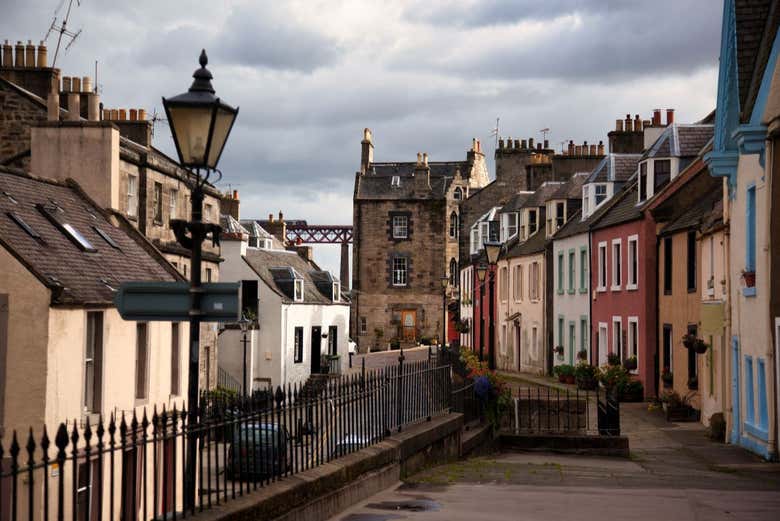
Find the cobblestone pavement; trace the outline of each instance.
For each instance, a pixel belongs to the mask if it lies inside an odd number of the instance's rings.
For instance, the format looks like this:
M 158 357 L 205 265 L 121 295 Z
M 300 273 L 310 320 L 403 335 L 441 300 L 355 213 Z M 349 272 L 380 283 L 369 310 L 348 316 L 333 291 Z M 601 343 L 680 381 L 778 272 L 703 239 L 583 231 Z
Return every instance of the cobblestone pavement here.
M 711 442 L 700 424 L 666 423 L 659 411 L 648 411 L 647 404 L 624 404 L 621 409 L 623 433 L 630 438 L 631 457 L 627 459 L 533 453 L 506 453 L 474 458 L 428 469 L 333 518 L 339 521 L 434 520 L 549 520 L 660 519 L 664 521 L 704 519 L 711 520 L 777 520 L 780 509 L 780 465 L 767 463 L 739 448 Z
M 379 369 L 389 365 L 397 365 L 400 352 L 400 350 L 392 350 L 390 351 L 383 351 L 360 354 L 353 355 L 352 368 L 347 371 L 352 372 L 358 372 L 361 370 L 362 360 L 365 358 L 366 370 Z M 405 363 L 406 362 L 427 360 L 429 351 L 427 346 L 404 349 L 403 351 Z

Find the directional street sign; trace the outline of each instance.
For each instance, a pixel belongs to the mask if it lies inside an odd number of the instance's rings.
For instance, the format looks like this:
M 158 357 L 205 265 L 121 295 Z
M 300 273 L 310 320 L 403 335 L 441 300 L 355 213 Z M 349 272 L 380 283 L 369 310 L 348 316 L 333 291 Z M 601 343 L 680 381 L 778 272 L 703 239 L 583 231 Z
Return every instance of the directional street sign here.
M 190 320 L 190 285 L 186 282 L 128 282 L 121 285 L 114 300 L 122 319 L 132 321 L 186 321 Z M 240 319 L 239 292 L 239 283 L 205 283 L 201 285 L 201 312 L 198 316 L 202 322 L 236 322 Z

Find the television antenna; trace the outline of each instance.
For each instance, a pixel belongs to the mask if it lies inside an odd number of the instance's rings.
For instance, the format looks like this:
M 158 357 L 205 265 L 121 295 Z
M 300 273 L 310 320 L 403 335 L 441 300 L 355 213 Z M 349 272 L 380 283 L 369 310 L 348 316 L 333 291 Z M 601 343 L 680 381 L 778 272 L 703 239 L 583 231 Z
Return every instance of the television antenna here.
M 550 128 L 544 128 L 539 131 L 540 132 L 541 132 L 543 136 L 543 140 L 545 140 L 547 139 L 547 135 L 550 131 Z
M 490 130 L 490 136 L 495 138 L 495 148 L 498 148 L 499 132 L 499 124 L 500 118 L 496 117 L 496 123 L 495 127 Z
M 72 8 L 73 0 L 69 0 L 68 8 L 65 16 L 62 20 L 61 24 L 57 25 L 57 15 L 63 5 L 65 0 L 60 0 L 60 3 L 56 9 L 54 17 L 49 29 L 46 34 L 44 41 L 47 41 L 52 32 L 57 32 L 58 34 L 57 43 L 51 67 L 55 66 L 61 44 L 64 36 L 70 39 L 65 48 L 65 52 L 69 49 L 79 35 L 81 34 L 82 30 L 80 29 L 75 33 L 67 29 L 67 24 Z M 80 5 L 80 0 L 76 0 L 77 6 L 78 8 Z
M 155 107 L 151 117 L 150 120 L 152 125 L 151 129 L 152 137 L 154 137 L 155 124 L 159 123 L 163 123 L 167 124 L 168 120 L 167 119 L 160 116 L 157 112 L 156 107 Z

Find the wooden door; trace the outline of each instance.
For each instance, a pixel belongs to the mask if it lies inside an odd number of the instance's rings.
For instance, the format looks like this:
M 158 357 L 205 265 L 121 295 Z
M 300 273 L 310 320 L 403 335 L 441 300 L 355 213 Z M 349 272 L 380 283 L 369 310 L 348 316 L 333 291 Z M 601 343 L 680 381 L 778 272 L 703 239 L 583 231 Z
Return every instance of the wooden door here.
M 310 371 L 313 375 L 321 372 L 321 336 L 322 334 L 320 326 L 314 326 L 311 330 L 311 367 Z
M 417 336 L 416 321 L 416 310 L 405 310 L 401 312 L 402 333 L 404 341 L 415 341 Z

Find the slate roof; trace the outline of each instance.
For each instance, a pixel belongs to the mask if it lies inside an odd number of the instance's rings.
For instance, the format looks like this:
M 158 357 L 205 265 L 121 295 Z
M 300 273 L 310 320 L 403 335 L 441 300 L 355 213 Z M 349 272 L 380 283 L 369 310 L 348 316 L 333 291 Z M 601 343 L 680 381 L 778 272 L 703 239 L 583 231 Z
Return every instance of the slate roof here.
M 511 197 L 509 201 L 502 207 L 499 213 L 505 213 L 514 212 L 520 210 L 523 206 L 527 200 L 532 194 L 532 192 L 519 192 Z
M 573 236 L 582 233 L 587 232 L 589 228 L 589 222 L 590 218 L 583 221 L 581 218 L 583 212 L 579 210 L 554 234 L 553 239 L 561 239 Z
M 0 244 L 46 286 L 52 290 L 52 305 L 112 305 L 116 290 L 121 283 L 131 281 L 179 281 L 184 280 L 153 245 L 119 215 L 107 213 L 86 196 L 76 184 L 36 178 L 15 169 L 0 167 Z M 36 205 L 51 213 L 54 219 L 71 226 L 88 241 L 95 251 L 85 251 L 56 226 Z M 34 238 L 9 215 L 11 212 L 21 218 L 39 238 Z M 111 215 L 120 222 L 120 227 L 113 225 L 109 219 Z M 97 230 L 106 235 L 117 247 L 112 246 Z
M 220 214 L 220 225 L 222 228 L 222 235 L 239 236 L 242 234 L 249 235 L 249 231 L 241 225 L 239 221 L 238 221 L 230 215 Z
M 543 184 L 525 200 L 525 203 L 521 206 L 524 208 L 539 207 L 543 207 L 547 201 L 553 199 L 553 195 L 567 183 L 548 181 Z
M 624 154 L 610 153 L 598 164 L 590 174 L 585 183 L 604 182 L 626 182 L 635 172 L 641 154 Z
M 780 10 L 778 0 L 735 0 L 736 35 L 737 41 L 736 49 L 738 70 L 739 98 L 741 110 L 740 119 L 742 123 L 746 123 L 750 118 L 763 74 L 780 22 Z
M 591 229 L 595 230 L 622 223 L 642 218 L 643 214 L 642 210 L 642 206 L 637 206 L 637 183 L 633 182 L 618 193 L 614 195 L 610 205 L 599 214 L 594 214 Z
M 357 190 L 355 195 L 356 199 L 386 199 L 390 200 L 399 199 L 419 198 L 414 196 L 414 174 L 417 162 L 394 162 L 392 163 L 372 163 L 368 168 L 366 174 L 359 177 Z M 443 198 L 458 170 L 461 176 L 466 176 L 470 169 L 468 161 L 455 161 L 451 162 L 429 162 L 431 191 L 429 198 Z M 398 186 L 391 185 L 393 176 L 399 176 L 400 182 Z
M 543 252 L 545 248 L 546 240 L 544 227 L 539 227 L 538 231 L 522 242 L 518 242 L 509 246 L 504 258 L 511 258 Z
M 576 173 L 556 191 L 550 198 L 558 200 L 565 199 L 582 199 L 582 187 L 585 181 L 589 177 L 590 173 Z
M 322 273 L 317 266 L 303 258 L 295 252 L 284 250 L 253 249 L 248 249 L 244 258 L 247 263 L 264 283 L 281 297 L 283 302 L 289 304 L 295 303 L 291 292 L 278 273 L 274 277 L 274 272 L 281 268 L 292 268 L 304 281 L 304 301 L 297 304 L 334 304 L 332 300 L 324 295 L 318 288 L 318 284 L 322 279 L 322 275 L 316 275 L 317 281 L 312 277 L 312 272 Z M 347 303 L 342 296 L 342 301 L 335 304 L 343 304 Z
M 274 248 L 283 250 L 285 247 L 281 241 L 262 227 L 261 222 L 269 222 L 267 221 L 260 221 L 252 219 L 241 219 L 240 222 L 241 226 L 245 229 L 250 237 L 256 237 L 259 239 L 271 239 Z
M 642 154 L 640 161 L 648 158 L 683 157 L 696 157 L 713 136 L 714 130 L 714 125 L 710 124 L 681 124 L 675 123 L 667 127 L 651 147 Z
M 705 220 L 711 220 L 713 211 L 716 205 L 720 202 L 721 212 L 722 217 L 722 193 L 716 190 L 702 194 L 702 196 L 695 205 L 685 208 L 681 208 L 677 215 L 661 230 L 661 235 L 667 235 L 693 228 L 699 228 Z

